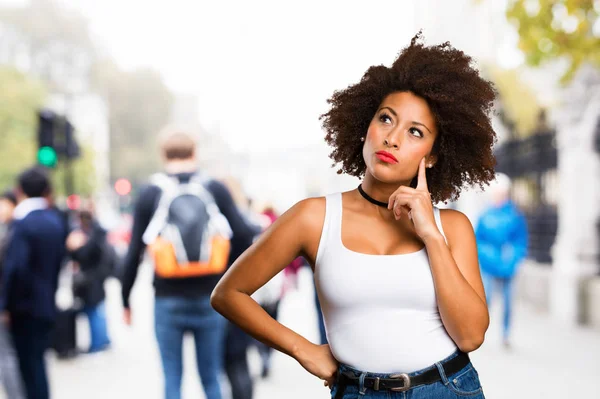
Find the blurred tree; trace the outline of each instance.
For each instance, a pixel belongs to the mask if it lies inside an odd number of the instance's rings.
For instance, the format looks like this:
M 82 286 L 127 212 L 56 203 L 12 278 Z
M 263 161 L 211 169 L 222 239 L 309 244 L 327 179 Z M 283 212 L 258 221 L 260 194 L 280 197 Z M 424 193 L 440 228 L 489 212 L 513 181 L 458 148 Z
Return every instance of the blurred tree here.
M 83 196 L 89 196 L 94 193 L 96 180 L 94 159 L 95 157 L 95 152 L 92 146 L 86 143 L 81 146 L 81 156 L 71 162 L 71 167 L 73 174 L 73 185 L 76 193 Z M 61 197 L 66 195 L 65 186 L 65 177 L 66 169 L 64 163 L 59 161 L 59 165 L 57 169 L 53 171 L 52 178 L 54 191 L 57 196 Z
M 568 69 L 561 79 L 564 83 L 570 79 L 581 65 L 588 62 L 600 68 L 600 2 L 592 0 L 511 0 L 506 13 L 508 20 L 516 25 L 520 37 L 519 46 L 525 55 L 527 63 L 533 66 L 538 66 L 544 62 L 559 58 L 565 58 L 568 62 Z
M 527 136 L 535 130 L 541 108 L 533 90 L 524 83 L 520 78 L 517 70 L 507 70 L 496 67 L 487 67 L 486 72 L 494 83 L 498 91 L 503 121 L 506 125 L 511 127 L 514 134 L 519 137 Z
M 37 140 L 37 112 L 44 103 L 45 93 L 42 83 L 30 78 L 13 68 L 2 66 L 0 70 L 0 139 L 2 143 L 0 147 L 0 190 L 14 186 L 17 175 L 24 169 L 36 164 Z M 94 187 L 94 150 L 89 146 L 84 146 L 82 156 L 73 163 L 75 187 L 79 193 L 86 195 L 92 194 Z M 55 190 L 60 196 L 64 191 L 64 166 L 59 162 L 58 168 L 52 172 Z
M 37 149 L 36 131 L 37 123 L 37 110 L 43 104 L 45 93 L 41 83 L 27 77 L 15 69 L 3 66 L 0 70 L 0 140 L 2 144 L 0 148 L 0 190 L 13 186 L 15 178 L 21 170 L 35 163 Z
M 115 179 L 119 177 L 127 177 L 133 180 L 141 180 L 159 167 L 159 159 L 156 149 L 156 132 L 169 120 L 172 98 L 161 77 L 157 72 L 147 69 L 125 73 L 110 60 L 100 60 L 99 53 L 91 37 L 87 21 L 82 15 L 67 9 L 58 2 L 51 0 L 30 0 L 24 7 L 0 7 L 0 64 L 18 65 L 20 69 L 41 79 L 45 84 L 49 94 L 62 94 L 67 102 L 77 100 L 76 94 L 93 90 L 102 94 L 109 106 L 111 143 L 111 176 Z M 75 162 L 72 168 L 79 168 L 79 162 Z
M 0 46 L 3 50 L 3 58 L 0 62 L 18 66 L 23 70 L 39 78 L 46 83 L 48 91 L 52 93 L 72 93 L 86 90 L 90 71 L 96 55 L 96 50 L 89 33 L 88 22 L 82 15 L 64 8 L 52 0 L 30 0 L 22 7 L 0 7 L 0 23 L 3 29 L 0 38 Z
M 34 164 L 37 148 L 36 132 L 37 122 L 37 116 L 36 112 L 43 103 L 44 99 L 44 90 L 42 84 L 27 77 L 15 69 L 7 67 L 0 67 L 0 139 L 2 143 L 0 147 L 0 190 L 14 186 L 15 178 L 23 169 Z
M 128 178 L 135 183 L 143 182 L 148 175 L 160 169 L 160 159 L 157 147 L 157 135 L 159 131 L 169 120 L 173 100 L 172 95 L 159 73 L 150 69 L 141 69 L 129 72 L 120 70 L 113 62 L 108 60 L 95 64 L 93 75 L 94 86 L 105 98 L 109 107 L 111 138 L 111 179 L 115 180 L 122 177 Z

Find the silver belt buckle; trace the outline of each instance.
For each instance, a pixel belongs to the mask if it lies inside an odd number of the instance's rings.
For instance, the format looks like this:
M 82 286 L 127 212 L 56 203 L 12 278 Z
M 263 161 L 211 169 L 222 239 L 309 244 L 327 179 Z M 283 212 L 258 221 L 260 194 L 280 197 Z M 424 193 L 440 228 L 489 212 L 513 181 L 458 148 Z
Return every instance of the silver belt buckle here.
M 411 386 L 411 382 L 410 377 L 405 373 L 401 373 L 403 374 L 395 374 L 390 376 L 389 378 L 392 379 L 402 379 L 404 383 L 404 387 L 390 388 L 390 391 L 399 392 L 403 392 L 408 390 Z

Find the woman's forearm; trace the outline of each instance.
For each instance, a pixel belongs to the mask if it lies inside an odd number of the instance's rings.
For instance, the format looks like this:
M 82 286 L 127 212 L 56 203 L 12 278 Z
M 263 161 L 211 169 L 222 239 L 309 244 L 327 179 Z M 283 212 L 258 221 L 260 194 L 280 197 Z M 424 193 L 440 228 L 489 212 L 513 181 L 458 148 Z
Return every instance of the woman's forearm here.
M 211 296 L 211 306 L 216 310 L 233 323 L 237 325 L 251 336 L 269 346 L 298 360 L 298 356 L 310 342 L 300 335 L 280 323 L 274 319 L 253 299 L 248 295 L 242 292 L 226 289 L 216 289 Z
M 426 241 L 426 245 L 432 272 L 440 315 L 446 329 L 459 348 L 465 352 L 470 352 L 478 348 L 483 342 L 485 333 L 489 324 L 489 316 L 487 306 L 484 301 L 477 293 L 461 273 L 442 234 Z

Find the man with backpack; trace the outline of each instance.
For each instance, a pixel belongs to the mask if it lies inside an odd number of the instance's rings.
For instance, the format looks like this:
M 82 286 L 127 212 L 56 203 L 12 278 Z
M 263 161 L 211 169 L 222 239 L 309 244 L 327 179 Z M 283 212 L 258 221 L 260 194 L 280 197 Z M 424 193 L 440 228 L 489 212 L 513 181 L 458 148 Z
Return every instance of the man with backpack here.
M 225 321 L 210 305 L 210 294 L 224 271 L 251 244 L 256 231 L 240 214 L 228 190 L 222 183 L 208 178 L 199 172 L 195 154 L 196 146 L 193 137 L 182 131 L 174 131 L 163 135 L 161 147 L 166 173 L 153 176 L 149 185 L 141 189 L 135 206 L 131 242 L 125 259 L 122 286 L 125 323 L 131 324 L 131 314 L 129 298 L 145 248 L 149 249 L 155 264 L 155 330 L 163 366 L 166 399 L 179 399 L 181 395 L 181 383 L 183 371 L 182 354 L 183 334 L 188 332 L 194 335 L 198 369 L 207 399 L 222 399 L 219 376 L 223 368 Z

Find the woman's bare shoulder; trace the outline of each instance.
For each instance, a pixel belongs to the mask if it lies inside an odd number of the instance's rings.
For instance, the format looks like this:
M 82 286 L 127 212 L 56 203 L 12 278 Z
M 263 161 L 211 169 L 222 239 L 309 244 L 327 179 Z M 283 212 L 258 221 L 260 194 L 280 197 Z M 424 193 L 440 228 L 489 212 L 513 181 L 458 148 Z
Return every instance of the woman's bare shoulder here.
M 325 197 L 312 197 L 300 201 L 293 206 L 286 214 L 289 214 L 290 221 L 297 223 L 304 228 L 320 228 L 322 226 L 325 216 L 326 201 Z
M 450 244 L 453 242 L 461 241 L 466 239 L 471 240 L 474 235 L 473 227 L 468 217 L 463 213 L 457 210 L 451 209 L 440 209 L 440 214 L 443 230 Z

